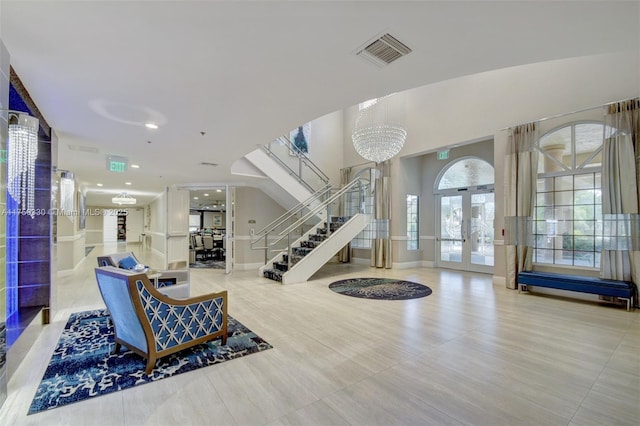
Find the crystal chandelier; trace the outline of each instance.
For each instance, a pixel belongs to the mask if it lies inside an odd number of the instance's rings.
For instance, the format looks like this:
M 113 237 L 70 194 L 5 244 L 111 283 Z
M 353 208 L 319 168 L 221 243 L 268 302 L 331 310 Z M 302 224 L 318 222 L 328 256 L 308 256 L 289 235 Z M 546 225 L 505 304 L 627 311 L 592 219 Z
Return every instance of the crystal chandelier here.
M 132 197 L 126 193 L 123 193 L 119 195 L 112 198 L 112 203 L 122 205 L 129 205 L 136 204 L 136 199 Z
M 35 201 L 35 163 L 38 152 L 38 135 L 39 123 L 38 119 L 30 116 L 26 113 L 21 112 L 9 111 L 8 145 L 7 160 L 8 166 L 7 189 L 12 198 L 20 205 L 22 210 L 28 212 L 33 216 Z
M 387 107 L 386 103 L 388 96 L 377 99 L 377 100 L 361 110 L 356 121 L 355 129 L 352 135 L 353 144 L 357 153 L 365 159 L 379 163 L 387 160 L 398 154 L 402 148 L 406 139 L 407 133 L 406 129 L 402 125 L 395 123 L 389 123 L 387 119 Z

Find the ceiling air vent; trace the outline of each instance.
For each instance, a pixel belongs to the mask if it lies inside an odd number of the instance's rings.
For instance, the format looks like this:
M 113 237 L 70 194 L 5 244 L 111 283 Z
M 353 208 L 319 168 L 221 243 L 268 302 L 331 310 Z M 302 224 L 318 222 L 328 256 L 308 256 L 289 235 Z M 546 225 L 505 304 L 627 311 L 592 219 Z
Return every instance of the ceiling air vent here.
M 217 163 L 207 162 L 201 162 L 200 165 L 206 166 L 210 166 L 217 167 L 218 165 Z
M 377 38 L 361 49 L 357 51 L 356 55 L 366 59 L 381 67 L 385 66 L 405 55 L 409 54 L 412 50 L 407 46 L 386 32 L 385 34 Z

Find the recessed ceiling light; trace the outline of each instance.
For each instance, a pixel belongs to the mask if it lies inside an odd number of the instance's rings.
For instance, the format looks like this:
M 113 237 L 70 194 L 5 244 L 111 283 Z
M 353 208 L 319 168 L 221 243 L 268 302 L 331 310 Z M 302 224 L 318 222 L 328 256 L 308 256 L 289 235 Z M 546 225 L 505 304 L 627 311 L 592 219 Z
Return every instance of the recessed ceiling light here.
M 132 183 L 130 182 L 125 182 L 125 185 L 132 185 Z
M 131 168 L 135 168 L 137 169 L 141 167 L 137 164 L 131 164 L 130 166 Z
M 104 185 L 102 183 L 98 183 L 96 184 L 98 187 L 102 187 Z
M 145 126 L 150 129 L 157 129 L 158 127 L 159 126 L 153 123 L 146 123 Z
M 209 194 L 207 193 L 205 193 L 204 196 L 209 196 Z
M 222 190 L 221 189 L 217 189 L 216 192 L 222 192 Z
M 200 198 L 196 196 L 193 197 L 194 200 L 198 200 Z

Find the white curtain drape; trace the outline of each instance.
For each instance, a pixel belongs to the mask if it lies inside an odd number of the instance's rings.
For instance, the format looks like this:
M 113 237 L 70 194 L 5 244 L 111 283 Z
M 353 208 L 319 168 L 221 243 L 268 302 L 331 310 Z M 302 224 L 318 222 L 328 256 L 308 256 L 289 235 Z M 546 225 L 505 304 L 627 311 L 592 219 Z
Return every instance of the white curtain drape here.
M 637 214 L 638 210 L 639 170 L 640 100 L 640 98 L 609 104 L 605 108 L 605 125 L 603 147 L 602 198 L 602 215 L 613 214 Z M 602 249 L 600 277 L 604 278 L 638 282 L 640 252 L 636 251 L 608 250 Z
M 534 122 L 515 127 L 510 129 L 505 168 L 505 218 L 512 217 L 522 220 L 532 217 L 535 203 L 537 178 L 538 156 L 536 145 L 538 138 L 538 124 Z M 519 271 L 528 270 L 532 268 L 532 249 L 519 240 L 517 245 L 505 245 L 506 257 L 506 288 L 517 289 L 517 275 Z
M 347 243 L 338 253 L 338 258 L 339 262 L 345 263 L 349 263 L 351 260 L 351 243 Z M 341 187 L 346 186 L 350 181 L 350 177 L 352 169 L 351 167 L 346 167 L 348 168 L 341 169 Z M 340 215 L 345 216 L 349 214 L 347 210 L 347 206 L 345 201 L 343 199 L 340 206 Z

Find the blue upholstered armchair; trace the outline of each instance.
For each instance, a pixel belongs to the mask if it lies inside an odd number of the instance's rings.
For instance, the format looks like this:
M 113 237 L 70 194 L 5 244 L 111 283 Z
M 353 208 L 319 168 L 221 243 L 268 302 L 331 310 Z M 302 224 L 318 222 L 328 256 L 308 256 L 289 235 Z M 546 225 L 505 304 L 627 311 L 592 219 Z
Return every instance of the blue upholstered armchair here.
M 226 345 L 228 324 L 227 311 L 227 291 L 185 299 L 173 299 L 162 294 L 153 287 L 146 274 L 131 271 L 111 266 L 94 269 L 101 294 L 114 324 L 116 345 L 115 352 L 119 351 L 121 346 L 125 346 L 141 356 L 147 359 L 146 374 L 150 374 L 157 359 L 189 347 L 220 337 Z
M 170 266 L 168 270 L 162 270 L 152 271 L 155 275 L 155 279 L 152 280 L 154 286 L 167 296 L 175 298 L 188 298 L 190 295 L 190 274 L 185 261 L 184 264 L 174 268 Z M 131 251 L 119 252 L 97 257 L 98 266 L 113 266 L 131 270 L 141 263 Z

